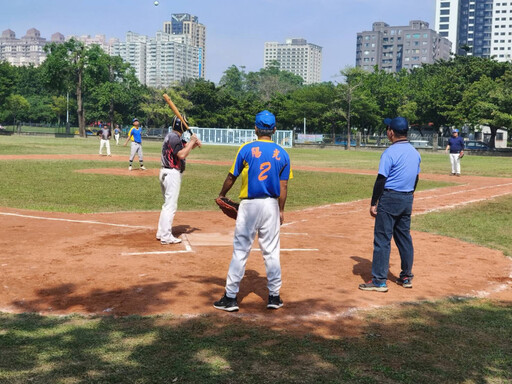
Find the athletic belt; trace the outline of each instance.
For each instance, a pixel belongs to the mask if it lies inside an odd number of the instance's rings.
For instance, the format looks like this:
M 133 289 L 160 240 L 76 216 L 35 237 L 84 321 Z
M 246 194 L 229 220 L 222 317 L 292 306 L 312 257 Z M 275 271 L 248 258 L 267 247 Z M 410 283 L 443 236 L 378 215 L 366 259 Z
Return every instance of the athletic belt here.
M 389 192 L 391 192 L 403 194 L 412 194 L 415 192 L 413 191 L 407 192 L 403 192 L 390 189 L 384 189 L 384 191 Z

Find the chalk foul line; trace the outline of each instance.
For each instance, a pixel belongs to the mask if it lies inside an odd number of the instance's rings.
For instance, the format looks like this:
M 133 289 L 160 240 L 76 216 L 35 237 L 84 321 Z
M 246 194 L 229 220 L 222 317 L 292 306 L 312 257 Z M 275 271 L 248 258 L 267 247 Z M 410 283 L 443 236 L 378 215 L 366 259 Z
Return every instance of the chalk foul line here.
M 0 215 L 34 219 L 40 220 L 57 221 L 74 223 L 89 224 L 97 225 L 118 227 L 138 229 L 152 229 L 152 227 L 121 224 L 109 223 L 96 221 L 86 220 L 76 220 L 59 218 L 45 217 L 29 215 L 25 215 L 13 213 L 0 212 Z

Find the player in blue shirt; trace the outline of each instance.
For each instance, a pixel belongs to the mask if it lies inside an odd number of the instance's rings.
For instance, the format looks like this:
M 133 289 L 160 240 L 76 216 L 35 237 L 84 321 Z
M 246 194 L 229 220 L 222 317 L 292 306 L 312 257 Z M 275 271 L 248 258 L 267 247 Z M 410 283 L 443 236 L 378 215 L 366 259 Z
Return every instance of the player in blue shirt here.
M 136 154 L 137 154 L 139 158 L 140 170 L 146 170 L 143 161 L 143 155 L 141 139 L 142 129 L 139 122 L 137 118 L 134 118 L 132 122 L 133 124 L 132 128 L 129 130 L 127 139 L 124 145 L 125 147 L 130 140 L 131 140 L 130 156 L 129 161 L 129 170 L 132 171 L 132 166 L 133 160 Z
M 215 308 L 231 312 L 239 309 L 237 299 L 240 283 L 244 275 L 246 263 L 256 234 L 258 234 L 259 244 L 265 263 L 269 294 L 267 309 L 277 309 L 284 305 L 280 297 L 281 279 L 280 252 L 280 226 L 284 221 L 284 208 L 287 196 L 287 184 L 292 175 L 289 156 L 284 149 L 272 141 L 271 137 L 275 131 L 276 120 L 273 114 L 266 110 L 256 114 L 255 125 L 255 130 L 258 140 L 244 144 L 239 149 L 234 162 L 223 184 L 219 197 L 225 197 L 240 175 L 242 179 L 240 197 L 241 201 L 237 217 L 233 245 L 233 253 L 227 277 L 224 296 L 218 301 L 213 304 Z
M 460 161 L 461 158 L 464 154 L 464 142 L 463 138 L 459 137 L 459 129 L 454 129 L 452 133 L 452 137 L 449 138 L 447 147 L 445 151 L 449 153 L 452 171 L 451 175 L 460 176 L 461 172 Z
M 410 233 L 410 226 L 414 192 L 416 188 L 419 177 L 421 158 L 419 152 L 407 141 L 408 121 L 402 117 L 384 120 L 387 127 L 387 137 L 393 144 L 384 151 L 381 157 L 378 174 L 375 184 L 371 201 L 370 214 L 375 217 L 374 236 L 374 248 L 372 266 L 372 280 L 367 283 L 358 285 L 360 290 L 386 292 L 388 288 L 386 283 L 389 269 L 389 263 L 391 239 L 393 237 L 399 251 L 401 260 L 401 271 L 396 283 L 406 288 L 412 288 L 412 270 L 414 254 L 412 239 Z

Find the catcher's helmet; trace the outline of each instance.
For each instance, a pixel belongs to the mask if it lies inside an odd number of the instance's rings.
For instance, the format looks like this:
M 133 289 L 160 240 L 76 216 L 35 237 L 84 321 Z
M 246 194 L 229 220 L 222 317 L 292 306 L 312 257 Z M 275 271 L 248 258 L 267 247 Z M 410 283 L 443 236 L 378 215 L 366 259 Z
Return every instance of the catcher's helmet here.
M 180 119 L 176 116 L 174 116 L 172 120 L 171 126 L 173 130 L 179 131 L 183 133 L 187 130 L 186 126 L 184 125 Z M 188 121 L 186 115 L 184 114 L 182 114 L 182 116 L 186 124 L 188 125 Z

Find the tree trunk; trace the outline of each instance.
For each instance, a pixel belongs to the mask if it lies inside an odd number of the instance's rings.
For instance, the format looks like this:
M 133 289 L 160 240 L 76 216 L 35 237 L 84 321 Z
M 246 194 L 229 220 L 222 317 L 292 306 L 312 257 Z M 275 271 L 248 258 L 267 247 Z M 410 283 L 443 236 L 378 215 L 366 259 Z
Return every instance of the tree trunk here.
M 79 133 L 81 137 L 86 137 L 85 128 L 85 116 L 82 95 L 82 82 L 83 70 L 78 68 L 77 94 L 77 110 L 79 129 Z
M 114 98 L 112 95 L 110 99 L 109 111 L 110 129 L 112 130 L 114 126 Z M 110 65 L 109 68 L 109 78 L 111 85 L 114 81 L 114 74 L 112 65 Z
M 495 148 L 495 143 L 497 131 L 500 127 L 494 126 L 490 126 L 491 135 L 490 138 L 488 145 L 492 148 Z

